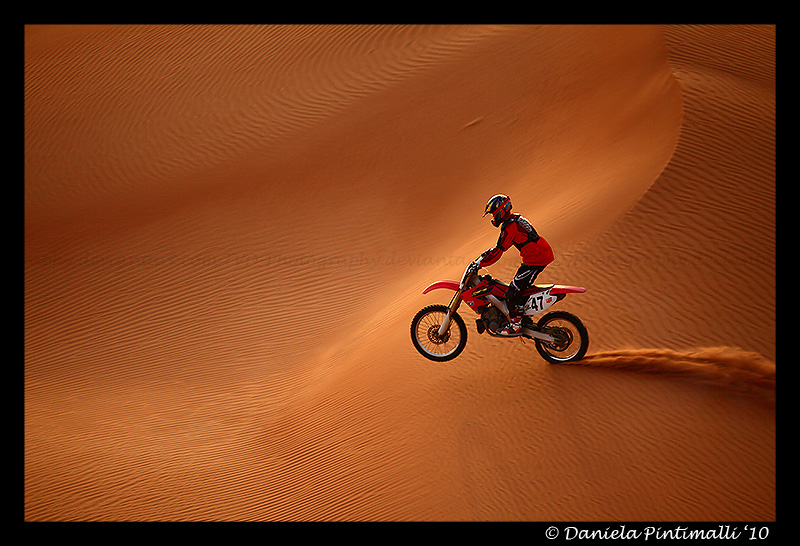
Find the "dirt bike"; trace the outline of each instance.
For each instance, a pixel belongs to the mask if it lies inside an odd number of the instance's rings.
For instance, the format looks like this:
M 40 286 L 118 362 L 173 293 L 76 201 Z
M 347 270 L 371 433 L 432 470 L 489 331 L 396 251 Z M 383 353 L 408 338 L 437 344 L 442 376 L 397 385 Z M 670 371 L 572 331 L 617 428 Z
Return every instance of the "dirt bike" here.
M 494 337 L 533 339 L 538 353 L 547 361 L 554 364 L 578 361 L 585 356 L 589 343 L 587 329 L 578 317 L 565 311 L 551 311 L 534 322 L 531 316 L 540 314 L 571 293 L 582 293 L 587 290 L 583 287 L 552 284 L 532 286 L 523 292 L 524 300 L 521 330 L 513 335 L 499 332 L 510 319 L 508 305 L 504 297 L 509 285 L 488 275 L 478 275 L 483 255 L 468 264 L 460 282 L 448 280 L 435 282 L 426 287 L 423 294 L 436 289 L 446 289 L 456 291 L 448 305 L 430 305 L 420 310 L 413 319 L 411 325 L 412 343 L 419 353 L 430 360 L 442 362 L 454 359 L 465 349 L 467 338 L 466 325 L 457 310 L 463 301 L 481 317 L 476 320 L 478 334 L 486 333 Z

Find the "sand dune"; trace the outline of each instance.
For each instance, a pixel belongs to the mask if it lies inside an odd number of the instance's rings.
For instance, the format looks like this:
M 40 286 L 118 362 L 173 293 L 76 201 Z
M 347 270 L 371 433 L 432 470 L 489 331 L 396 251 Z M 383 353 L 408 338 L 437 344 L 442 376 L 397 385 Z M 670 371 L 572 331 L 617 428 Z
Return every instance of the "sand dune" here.
M 25 520 L 561 520 L 772 520 L 775 511 L 775 26 L 299 26 L 30 26 L 25 29 Z M 478 336 L 468 309 L 461 310 L 470 330 L 466 351 L 450 364 L 433 364 L 413 351 L 407 327 L 419 307 L 448 300 L 448 293 L 420 294 L 435 279 L 458 278 L 467 262 L 495 243 L 498 234 L 480 214 L 488 197 L 505 192 L 555 248 L 556 260 L 539 279 L 588 287 L 557 305 L 581 316 L 590 331 L 590 353 L 579 365 L 549 366 L 526 344 Z M 490 270 L 507 279 L 519 263 L 510 253 Z

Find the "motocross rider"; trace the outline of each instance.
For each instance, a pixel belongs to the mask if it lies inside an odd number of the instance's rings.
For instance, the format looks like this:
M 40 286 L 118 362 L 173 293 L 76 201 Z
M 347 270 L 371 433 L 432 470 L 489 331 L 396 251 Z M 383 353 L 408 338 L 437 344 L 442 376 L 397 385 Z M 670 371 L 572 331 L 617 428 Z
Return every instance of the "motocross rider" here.
M 531 286 L 540 272 L 555 259 L 551 247 L 545 239 L 537 233 L 529 221 L 519 214 L 511 212 L 512 206 L 509 196 L 499 194 L 492 197 L 486 205 L 484 215 L 492 214 L 491 225 L 501 228 L 500 235 L 496 246 L 482 253 L 481 267 L 487 267 L 493 264 L 500 258 L 504 251 L 509 250 L 513 244 L 521 254 L 522 262 L 506 293 L 506 297 L 511 320 L 498 332 L 505 335 L 520 333 L 521 328 L 524 300 L 522 293 Z

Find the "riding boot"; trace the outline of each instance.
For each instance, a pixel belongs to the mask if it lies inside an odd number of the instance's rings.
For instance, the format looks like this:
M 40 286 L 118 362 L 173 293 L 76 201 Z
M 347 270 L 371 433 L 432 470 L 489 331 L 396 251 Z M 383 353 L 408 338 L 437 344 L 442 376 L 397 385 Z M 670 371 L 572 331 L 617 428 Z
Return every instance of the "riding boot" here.
M 512 285 L 508 287 L 506 294 L 506 302 L 509 312 L 509 316 L 512 318 L 520 316 L 523 314 L 523 307 L 519 300 L 521 299 L 521 293 Z

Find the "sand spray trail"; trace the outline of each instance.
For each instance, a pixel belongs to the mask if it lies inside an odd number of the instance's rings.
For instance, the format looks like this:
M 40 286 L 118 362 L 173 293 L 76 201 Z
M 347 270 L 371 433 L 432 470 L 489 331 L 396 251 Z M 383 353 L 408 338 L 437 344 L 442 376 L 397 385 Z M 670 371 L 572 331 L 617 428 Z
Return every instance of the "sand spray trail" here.
M 625 370 L 696 380 L 747 391 L 761 392 L 766 395 L 773 394 L 776 386 L 776 373 L 775 364 L 759 354 L 728 347 L 714 347 L 685 352 L 664 349 L 637 349 L 601 352 L 592 354 L 579 363 L 582 365 Z

